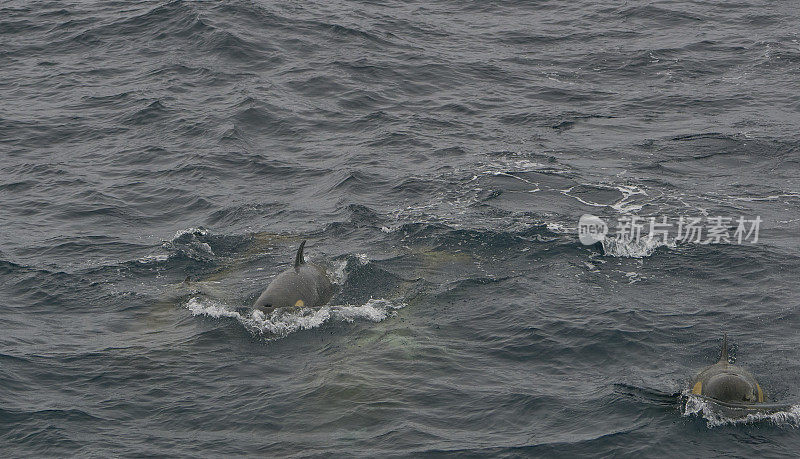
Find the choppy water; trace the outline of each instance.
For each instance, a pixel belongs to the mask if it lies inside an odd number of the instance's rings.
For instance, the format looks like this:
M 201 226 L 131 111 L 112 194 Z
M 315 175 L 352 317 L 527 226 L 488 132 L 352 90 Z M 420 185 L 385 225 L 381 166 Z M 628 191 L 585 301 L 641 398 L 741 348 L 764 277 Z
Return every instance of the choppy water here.
M 800 42 L 796 4 L 776 1 L 706 2 L 349 1 L 345 2 L 185 1 L 94 2 L 5 0 L 0 6 L 0 440 L 5 456 L 419 455 L 624 455 L 753 456 L 795 454 L 800 449 L 798 363 L 800 159 Z M 598 248 L 581 245 L 576 234 L 577 218 L 586 212 L 613 220 L 629 212 L 644 216 L 761 216 L 760 240 L 754 244 L 663 244 Z M 697 370 L 716 360 L 723 331 L 736 345 L 737 362 L 757 375 L 770 400 L 795 406 L 777 415 L 739 422 L 715 418 L 679 396 Z M 326 308 L 264 316 L 246 309 L 274 275 L 288 266 L 301 239 L 308 239 L 308 256 L 324 264 L 342 288 Z

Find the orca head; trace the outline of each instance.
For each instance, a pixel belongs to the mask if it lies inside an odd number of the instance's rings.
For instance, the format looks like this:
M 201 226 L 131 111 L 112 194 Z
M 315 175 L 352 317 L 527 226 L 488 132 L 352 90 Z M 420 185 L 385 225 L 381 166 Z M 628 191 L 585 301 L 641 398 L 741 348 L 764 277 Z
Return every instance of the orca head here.
M 710 377 L 703 385 L 703 395 L 725 402 L 738 403 L 756 403 L 759 399 L 755 387 L 743 377 L 733 372 L 725 371 Z

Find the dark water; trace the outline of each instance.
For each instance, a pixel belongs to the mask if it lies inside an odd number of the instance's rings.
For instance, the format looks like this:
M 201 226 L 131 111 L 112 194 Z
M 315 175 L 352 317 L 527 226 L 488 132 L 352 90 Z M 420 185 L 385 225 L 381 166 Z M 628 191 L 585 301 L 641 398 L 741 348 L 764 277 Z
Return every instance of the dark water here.
M 693 2 L 353 1 L 344 2 L 186 1 L 92 2 L 7 0 L 0 3 L 0 440 L 4 456 L 440 455 L 445 456 L 609 455 L 752 456 L 795 455 L 800 447 L 798 406 L 771 416 L 739 422 L 684 408 L 679 395 L 700 368 L 717 360 L 722 333 L 728 332 L 738 362 L 756 374 L 772 403 L 800 403 L 798 339 L 800 188 L 800 43 L 797 4 L 779 1 Z M 577 219 L 586 212 L 613 220 L 629 212 L 643 216 L 762 217 L 758 243 L 623 245 L 602 250 L 578 242 Z M 263 316 L 246 309 L 274 275 L 288 266 L 301 239 L 309 239 L 307 255 L 325 264 L 342 289 L 324 309 Z

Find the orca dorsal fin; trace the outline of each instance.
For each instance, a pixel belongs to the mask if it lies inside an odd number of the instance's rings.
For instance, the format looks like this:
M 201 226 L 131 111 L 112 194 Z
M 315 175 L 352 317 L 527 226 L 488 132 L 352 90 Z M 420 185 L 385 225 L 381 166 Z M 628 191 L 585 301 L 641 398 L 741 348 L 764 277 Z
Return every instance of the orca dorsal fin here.
M 724 334 L 723 339 L 721 354 L 721 356 L 719 362 L 723 362 L 727 364 L 729 363 L 728 343 L 727 338 L 727 334 Z
M 304 255 L 303 252 L 306 241 L 307 240 L 303 240 L 300 245 L 299 247 L 295 258 L 294 267 L 295 270 L 298 270 L 301 265 L 305 263 L 304 259 Z

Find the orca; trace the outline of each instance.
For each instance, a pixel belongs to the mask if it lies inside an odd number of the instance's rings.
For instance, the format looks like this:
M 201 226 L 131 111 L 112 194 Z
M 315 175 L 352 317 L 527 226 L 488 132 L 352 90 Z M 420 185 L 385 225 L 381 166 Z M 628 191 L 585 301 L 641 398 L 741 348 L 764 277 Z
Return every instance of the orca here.
M 315 308 L 323 306 L 332 298 L 335 289 L 326 272 L 323 268 L 313 263 L 309 263 L 304 260 L 304 247 L 307 241 L 303 240 L 296 253 L 293 267 L 282 272 L 275 277 L 254 303 L 253 308 L 266 312 L 270 312 L 278 308 L 299 308 L 304 307 Z

